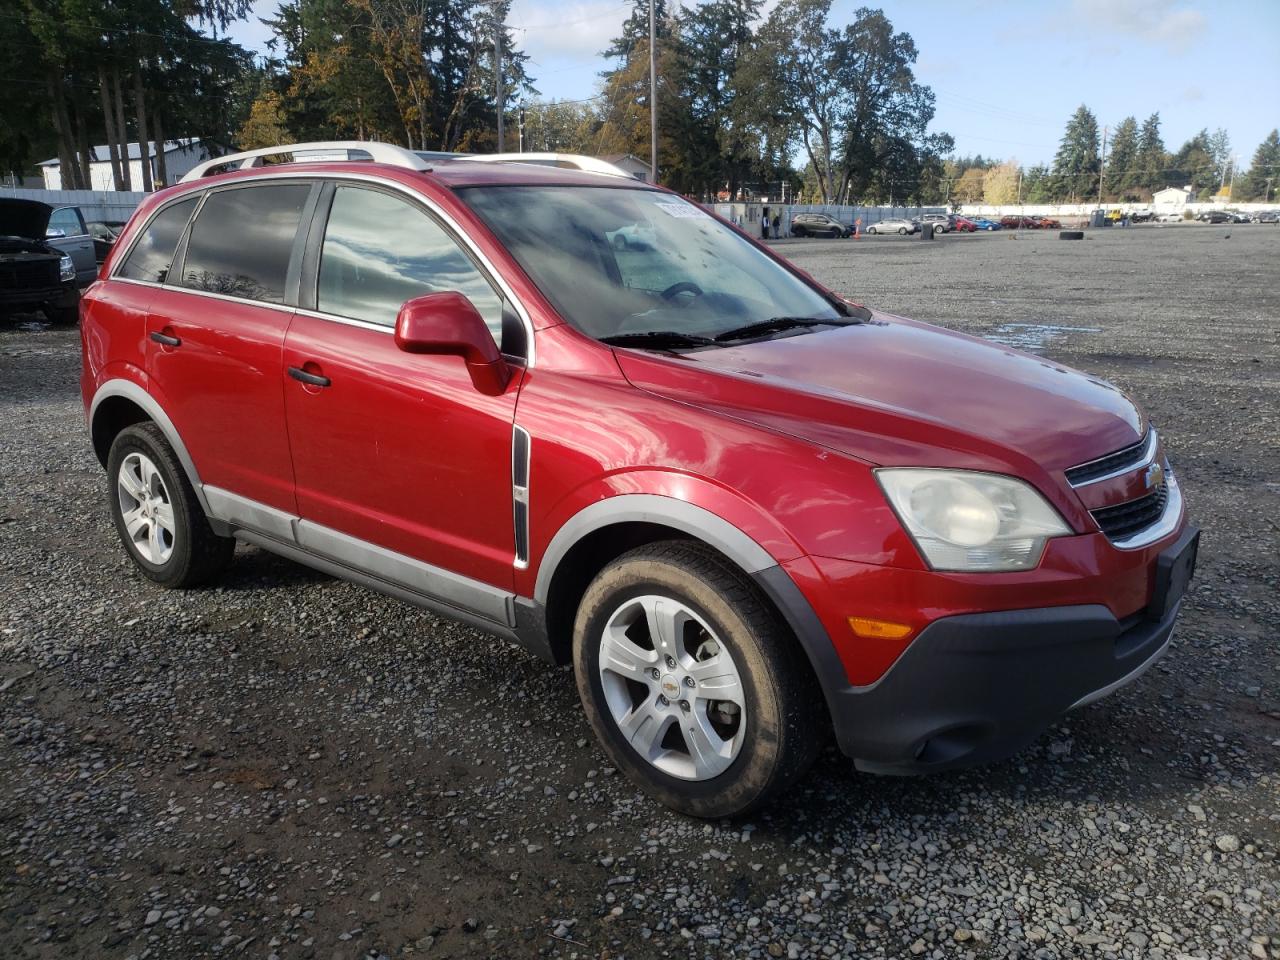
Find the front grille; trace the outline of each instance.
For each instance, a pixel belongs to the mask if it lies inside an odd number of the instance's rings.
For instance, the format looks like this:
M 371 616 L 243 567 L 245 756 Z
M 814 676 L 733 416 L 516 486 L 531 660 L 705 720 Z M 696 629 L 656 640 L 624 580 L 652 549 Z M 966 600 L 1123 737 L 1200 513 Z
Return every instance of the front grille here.
M 59 261 L 54 259 L 36 259 L 32 260 L 0 260 L 0 290 L 23 290 L 34 287 L 49 287 L 59 285 L 60 269 Z
M 1126 539 L 1140 532 L 1159 520 L 1163 514 L 1168 498 L 1168 485 L 1162 481 L 1159 488 L 1148 495 L 1116 505 L 1091 510 L 1091 514 L 1100 528 L 1113 542 Z
M 1112 474 L 1125 471 L 1141 465 L 1146 458 L 1149 442 L 1152 438 L 1150 431 L 1134 444 L 1098 459 L 1069 469 L 1065 471 L 1066 480 L 1073 486 L 1081 486 Z

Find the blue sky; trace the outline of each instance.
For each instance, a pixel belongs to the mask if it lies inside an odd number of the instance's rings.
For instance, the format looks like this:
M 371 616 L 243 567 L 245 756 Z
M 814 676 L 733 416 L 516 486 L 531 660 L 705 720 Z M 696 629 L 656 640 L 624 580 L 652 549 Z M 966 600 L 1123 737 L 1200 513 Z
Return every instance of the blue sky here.
M 831 25 L 848 23 L 858 5 L 881 6 L 896 28 L 911 34 L 918 48 L 917 77 L 935 90 L 938 108 L 933 128 L 953 134 L 958 153 L 1018 159 L 1025 164 L 1051 161 L 1068 116 L 1083 102 L 1111 128 L 1130 113 L 1140 120 L 1159 110 L 1165 144 L 1172 151 L 1202 128 L 1226 127 L 1242 166 L 1247 165 L 1258 143 L 1280 123 L 1280 0 L 886 0 L 836 0 Z M 510 22 L 523 49 L 532 56 L 530 72 L 544 98 L 579 99 L 598 93 L 598 74 L 605 64 L 597 55 L 617 33 L 632 4 L 618 0 L 515 0 Z M 261 49 L 270 32 L 255 19 L 234 26 L 230 34 L 250 49 Z M 256 16 L 271 16 L 279 0 L 256 0 Z

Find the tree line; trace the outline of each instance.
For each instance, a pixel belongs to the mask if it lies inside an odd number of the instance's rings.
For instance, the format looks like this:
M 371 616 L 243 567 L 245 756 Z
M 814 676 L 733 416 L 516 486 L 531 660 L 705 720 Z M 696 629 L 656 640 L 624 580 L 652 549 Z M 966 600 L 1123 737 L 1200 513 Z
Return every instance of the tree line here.
M 950 186 L 946 199 L 959 203 L 1011 204 L 1021 202 L 1035 204 L 1097 202 L 1150 202 L 1154 193 L 1167 187 L 1191 187 L 1200 201 L 1229 194 L 1231 201 L 1269 201 L 1276 198 L 1276 188 L 1280 183 L 1280 131 L 1274 130 L 1257 147 L 1247 168 L 1235 157 L 1227 130 L 1201 130 L 1175 151 L 1166 150 L 1161 134 L 1159 113 L 1153 113 L 1140 123 L 1131 115 L 1110 131 L 1101 130 L 1094 114 L 1082 104 L 1070 118 L 1052 164 L 1038 164 L 1025 169 L 1014 160 L 1003 161 L 979 156 L 949 158 L 944 165 L 946 181 Z
M 265 57 L 252 54 L 218 34 L 250 14 L 251 0 L 0 0 L 0 47 L 10 58 L 7 83 L 18 92 L 0 99 L 0 170 L 21 171 L 43 157 L 57 155 L 67 188 L 88 186 L 92 145 L 105 145 L 117 189 L 152 189 L 150 164 L 134 184 L 125 152 L 126 143 L 196 136 L 221 150 L 327 139 L 381 140 L 427 150 L 489 152 L 496 149 L 499 111 L 508 124 L 507 148 L 649 157 L 649 0 L 634 0 L 618 35 L 602 53 L 607 63 L 596 93 L 573 101 L 541 101 L 525 53 L 506 24 L 511 0 L 284 0 L 265 23 L 272 31 Z M 1262 199 L 1280 172 L 1280 148 L 1275 131 L 1260 145 L 1248 170 L 1235 170 L 1227 132 L 1203 130 L 1172 153 L 1162 143 L 1159 114 L 1123 120 L 1107 138 L 1105 157 L 1097 118 L 1083 105 L 1070 117 L 1054 162 L 1024 168 L 1015 160 L 954 156 L 952 137 L 934 130 L 935 93 L 915 77 L 916 45 L 879 10 L 859 7 L 844 25 L 831 26 L 832 0 L 782 0 L 765 16 L 763 0 L 711 0 L 673 10 L 656 2 L 660 182 L 701 200 L 738 199 L 763 194 L 827 203 L 1064 202 L 1097 199 L 1145 201 L 1162 186 L 1191 184 L 1203 197 L 1235 179 L 1234 199 Z M 160 154 L 159 183 L 169 182 Z

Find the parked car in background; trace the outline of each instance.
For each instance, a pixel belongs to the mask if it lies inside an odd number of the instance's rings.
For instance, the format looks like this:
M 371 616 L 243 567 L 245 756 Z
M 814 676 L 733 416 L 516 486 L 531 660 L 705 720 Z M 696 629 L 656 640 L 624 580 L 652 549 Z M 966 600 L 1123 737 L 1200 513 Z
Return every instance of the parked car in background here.
M 1048 216 L 1035 216 L 1031 218 L 1036 224 L 1038 229 L 1061 229 L 1062 225 L 1058 219 Z
M 852 236 L 852 227 L 826 214 L 809 212 L 801 212 L 793 215 L 791 219 L 791 235 L 795 237 L 820 237 L 839 238 Z
M 918 219 L 919 225 L 929 224 L 933 225 L 935 232 L 946 233 L 954 229 L 954 219 L 952 215 L 942 214 L 924 214 Z
M 1235 211 L 1226 211 L 1231 218 L 1231 222 L 1244 224 L 1253 222 L 1253 215 L 1247 212 Z
M 696 817 L 732 817 L 791 793 L 830 735 L 862 771 L 907 775 L 994 761 L 1025 748 L 1068 713 L 1133 681 L 1167 650 L 1199 544 L 1161 436 L 1124 391 L 1036 355 L 857 305 L 694 203 L 645 182 L 565 168 L 422 158 L 394 145 L 366 143 L 369 160 L 247 165 L 294 149 L 277 146 L 207 162 L 143 201 L 83 300 L 81 388 L 91 449 L 104 468 L 105 506 L 135 573 L 120 583 L 137 604 L 143 580 L 174 589 L 216 580 L 233 561 L 237 539 L 438 612 L 572 669 L 584 713 L 610 763 L 658 800 Z M 619 257 L 606 235 L 647 223 L 658 235 L 649 249 Z M 539 701 L 528 714 L 547 736 L 565 735 L 570 725 Z M 527 672 L 528 658 L 482 641 L 504 676 Z M 241 160 L 245 168 L 207 177 L 211 167 Z
M 97 263 L 101 264 L 125 225 L 122 221 L 89 221 L 86 225 L 88 232 L 92 239 Z
M 1182 222 L 1185 218 L 1182 213 L 1172 212 L 1160 214 L 1156 217 L 1157 222 L 1164 223 L 1177 223 Z
M 1232 222 L 1232 216 L 1225 211 L 1213 210 L 1208 211 L 1203 211 L 1194 218 L 1198 221 L 1213 224 Z
M 1258 213 L 1257 222 L 1261 224 L 1275 224 L 1280 223 L 1280 211 L 1273 210 L 1269 210 Z
M 1003 226 L 1001 222 L 984 217 L 971 217 L 970 220 L 979 230 L 988 231 L 994 231 L 1002 229 Z
M 1008 229 L 1038 229 L 1039 224 L 1029 216 L 1007 215 L 1000 219 L 1001 226 Z
M 638 223 L 628 225 L 606 234 L 613 247 L 618 250 L 637 249 L 650 249 L 656 241 L 656 234 L 652 223 Z
M 0 198 L 0 315 L 39 310 L 54 324 L 70 324 L 75 322 L 78 314 L 79 295 L 76 268 L 72 257 L 47 239 L 49 217 L 53 209 L 44 203 L 21 199 Z
M 98 262 L 95 256 L 93 241 L 87 230 L 85 219 L 77 206 L 52 206 L 40 204 L 49 208 L 46 242 L 71 257 L 76 269 L 77 282 L 80 287 L 86 286 L 94 280 L 97 274 Z
M 892 218 L 879 221 L 868 226 L 865 232 L 871 235 L 893 233 L 901 235 L 915 234 L 920 228 L 920 224 L 916 221 L 903 218 Z
M 975 222 L 963 216 L 955 216 L 953 223 L 954 229 L 958 232 L 976 232 L 978 228 Z
M 1134 223 L 1141 223 L 1150 222 L 1155 219 L 1155 215 L 1153 211 L 1147 209 L 1143 210 L 1133 211 L 1130 215 L 1130 221 Z

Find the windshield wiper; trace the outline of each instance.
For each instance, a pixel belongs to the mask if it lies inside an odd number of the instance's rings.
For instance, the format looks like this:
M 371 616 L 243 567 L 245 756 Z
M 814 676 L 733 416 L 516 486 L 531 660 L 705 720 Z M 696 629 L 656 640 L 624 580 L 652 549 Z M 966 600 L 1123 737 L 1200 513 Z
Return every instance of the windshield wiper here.
M 858 322 L 839 318 L 831 318 L 827 319 L 808 317 L 778 316 L 727 330 L 715 336 L 714 341 L 719 343 L 748 338 L 758 335 L 802 327 L 830 325 L 847 325 Z
M 618 334 L 599 338 L 601 342 L 611 345 L 660 349 L 678 347 L 718 346 L 717 339 L 671 330 L 658 330 Z

